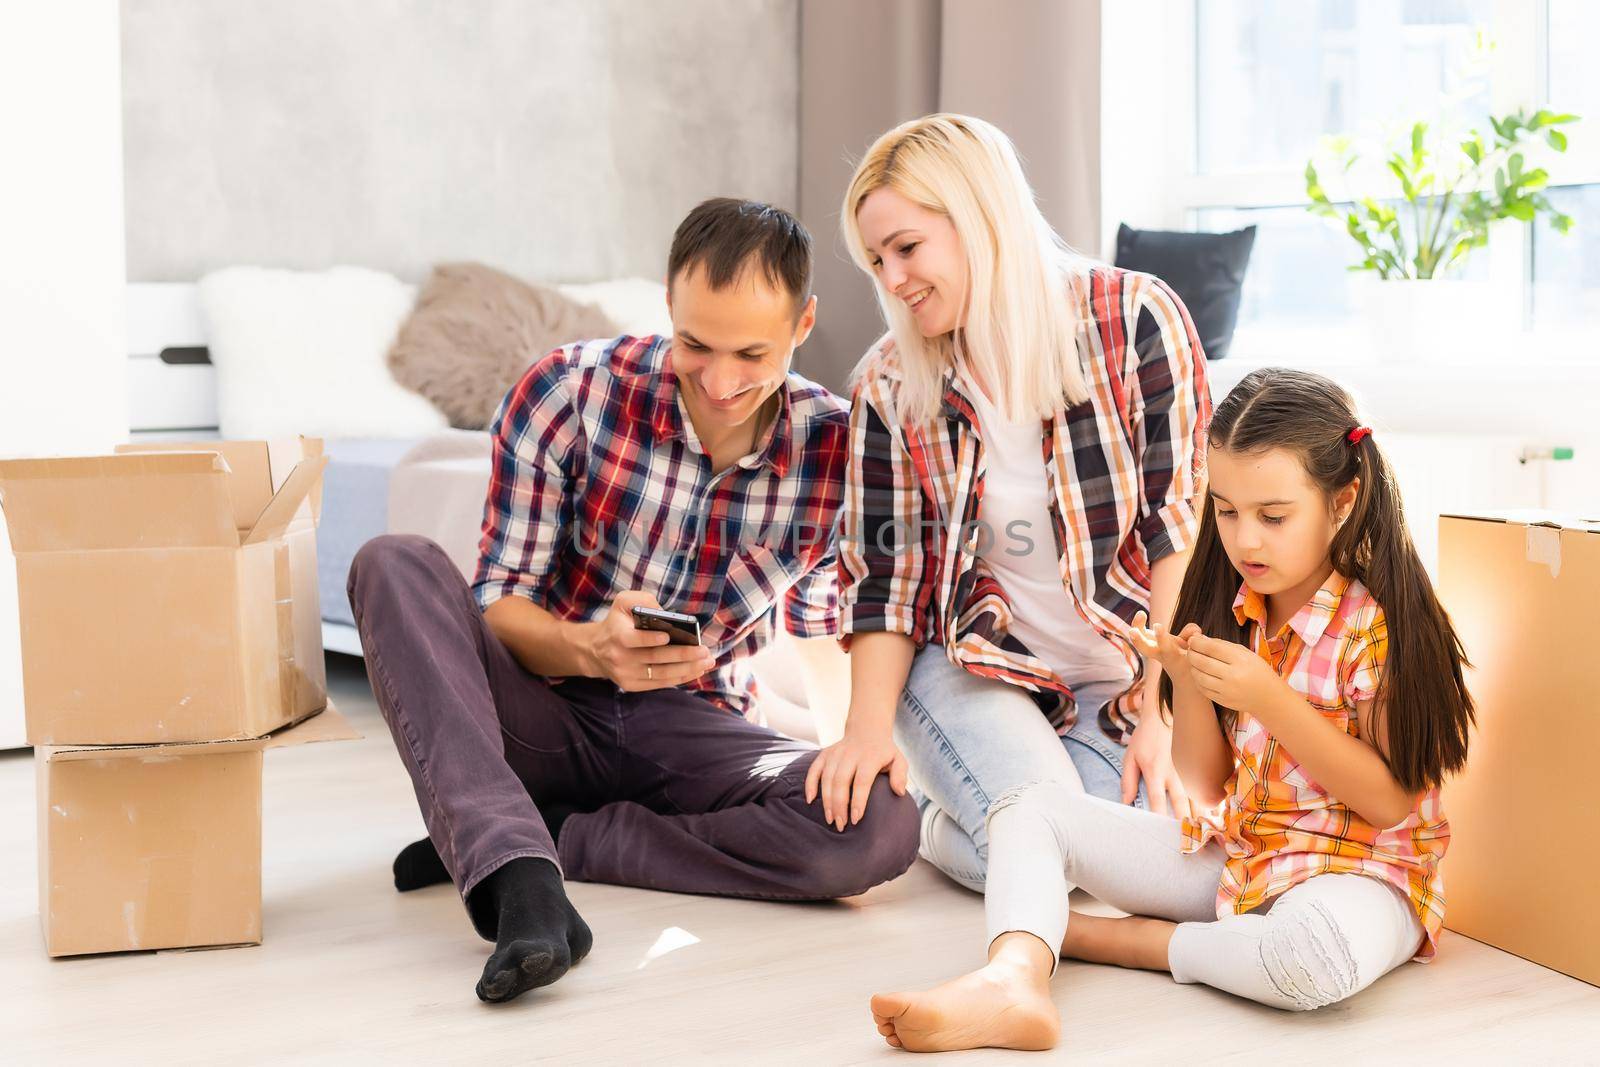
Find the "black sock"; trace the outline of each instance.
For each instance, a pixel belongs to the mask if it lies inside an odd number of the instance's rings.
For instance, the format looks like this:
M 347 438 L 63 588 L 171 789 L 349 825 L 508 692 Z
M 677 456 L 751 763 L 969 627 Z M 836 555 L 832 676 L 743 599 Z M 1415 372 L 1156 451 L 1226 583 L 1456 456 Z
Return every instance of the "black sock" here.
M 483 1001 L 508 1001 L 526 991 L 553 983 L 590 952 L 593 934 L 566 897 L 560 872 L 552 861 L 532 857 L 520 857 L 507 862 L 482 881 L 471 893 L 468 905 L 480 930 L 493 929 L 496 943 L 475 989 Z
M 426 837 L 402 849 L 393 862 L 394 885 L 398 891 L 405 892 L 436 884 L 451 882 L 451 877 L 430 838 Z

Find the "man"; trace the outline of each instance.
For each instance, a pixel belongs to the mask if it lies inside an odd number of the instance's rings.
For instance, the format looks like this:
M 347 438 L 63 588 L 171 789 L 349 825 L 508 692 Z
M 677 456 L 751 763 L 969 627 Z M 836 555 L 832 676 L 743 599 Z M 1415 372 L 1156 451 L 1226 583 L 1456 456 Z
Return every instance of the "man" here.
M 843 402 L 788 369 L 815 322 L 810 236 L 792 215 L 765 205 L 719 198 L 697 206 L 676 231 L 667 266 L 673 337 L 623 338 L 567 346 L 538 361 L 506 397 L 493 424 L 494 461 L 477 574 L 471 591 L 439 547 L 421 538 L 388 535 L 368 543 L 353 563 L 348 587 L 375 693 L 412 780 L 430 837 L 403 849 L 394 866 L 399 890 L 453 879 L 481 936 L 496 943 L 476 990 L 483 1000 L 502 1001 L 556 980 L 590 950 L 591 932 L 565 894 L 562 877 L 675 891 L 782 900 L 824 899 L 856 894 L 905 872 L 917 855 L 918 815 L 901 782 L 878 777 L 866 820 L 832 827 L 803 791 L 815 749 L 752 722 L 754 690 L 745 660 L 771 640 L 777 616 L 803 644 L 832 641 L 837 628 L 832 533 L 842 493 L 848 419 Z M 636 628 L 632 607 L 665 608 L 697 617 L 704 644 L 668 644 L 668 634 Z

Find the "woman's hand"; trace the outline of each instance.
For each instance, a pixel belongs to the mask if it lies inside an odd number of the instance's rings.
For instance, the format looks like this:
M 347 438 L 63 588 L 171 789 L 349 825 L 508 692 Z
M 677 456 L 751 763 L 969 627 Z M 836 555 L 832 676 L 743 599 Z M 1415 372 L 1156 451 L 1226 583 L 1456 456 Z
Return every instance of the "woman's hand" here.
M 1202 634 L 1189 638 L 1187 658 L 1192 679 L 1201 692 L 1215 704 L 1252 714 L 1271 730 L 1270 714 L 1286 694 L 1294 695 L 1286 683 L 1266 661 L 1245 645 L 1208 637 Z
M 808 804 L 821 797 L 826 822 L 842 832 L 847 824 L 854 825 L 864 817 L 871 788 L 878 774 L 887 769 L 891 788 L 898 795 L 906 795 L 908 763 L 888 732 L 865 735 L 854 733 L 847 726 L 844 739 L 820 751 L 808 771 L 805 784 L 805 799 Z
M 1140 780 L 1144 782 L 1150 808 L 1154 813 L 1181 816 L 1189 812 L 1189 800 L 1172 760 L 1172 727 L 1161 717 L 1153 689 L 1146 698 L 1139 722 L 1131 737 L 1125 753 L 1122 783 L 1122 803 L 1131 805 L 1137 796 Z

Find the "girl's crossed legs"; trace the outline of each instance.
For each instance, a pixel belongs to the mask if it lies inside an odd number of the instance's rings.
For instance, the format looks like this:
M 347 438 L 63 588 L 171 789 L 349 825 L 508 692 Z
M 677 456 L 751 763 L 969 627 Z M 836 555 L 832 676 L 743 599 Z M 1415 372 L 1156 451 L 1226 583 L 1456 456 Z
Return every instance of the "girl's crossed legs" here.
M 1057 783 L 1033 783 L 1001 796 L 988 816 L 990 849 L 986 905 L 991 962 L 982 969 L 925 992 L 874 996 L 872 1009 L 880 1031 L 892 1044 L 917 1051 L 991 1046 L 1036 1049 L 1054 1046 L 1061 1023 L 1048 989 L 1058 956 L 1171 972 L 1177 982 L 1209 985 L 1280 1009 L 1309 1010 L 1347 998 L 1415 955 L 1424 932 L 1407 898 L 1387 883 L 1359 874 L 1320 875 L 1293 887 L 1256 912 L 1215 918 L 1216 892 L 1225 857 L 1218 843 L 1185 856 L 1178 820 L 1094 798 Z M 1077 885 L 1130 917 L 1108 918 L 1068 912 L 1068 895 Z

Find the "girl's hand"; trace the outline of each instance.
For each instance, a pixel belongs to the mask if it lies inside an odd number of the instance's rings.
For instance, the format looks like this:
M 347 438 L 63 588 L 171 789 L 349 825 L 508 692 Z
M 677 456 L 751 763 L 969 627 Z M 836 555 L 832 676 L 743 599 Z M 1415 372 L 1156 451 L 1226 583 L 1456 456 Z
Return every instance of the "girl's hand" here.
M 1148 660 L 1153 659 L 1160 663 L 1164 671 L 1173 678 L 1175 685 L 1188 680 L 1188 669 L 1187 656 L 1190 639 L 1202 632 L 1194 622 L 1189 624 L 1177 636 L 1171 635 L 1161 623 L 1149 628 L 1147 612 L 1140 611 L 1135 616 L 1132 625 L 1131 637 L 1135 648 Z
M 863 737 L 852 734 L 847 725 L 845 738 L 818 753 L 808 771 L 805 783 L 805 800 L 808 805 L 820 796 L 826 822 L 840 831 L 860 821 L 866 810 L 871 789 L 879 773 L 888 770 L 890 788 L 898 795 L 906 795 L 908 763 L 887 732 L 883 736 Z
M 1270 715 L 1271 707 L 1289 690 L 1287 684 L 1264 659 L 1248 648 L 1237 643 L 1208 637 L 1201 634 L 1189 638 L 1187 658 L 1191 676 L 1201 693 L 1218 705 L 1249 713 L 1265 721 Z

